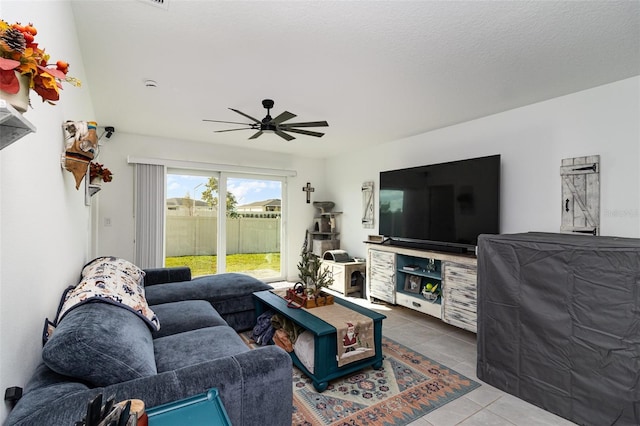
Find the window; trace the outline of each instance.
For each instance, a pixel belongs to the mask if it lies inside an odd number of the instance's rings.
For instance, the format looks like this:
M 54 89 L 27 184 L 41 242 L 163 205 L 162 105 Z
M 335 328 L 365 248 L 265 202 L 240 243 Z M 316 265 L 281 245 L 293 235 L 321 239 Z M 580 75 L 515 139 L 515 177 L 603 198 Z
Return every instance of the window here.
M 169 169 L 167 173 L 165 244 L 165 266 L 190 266 L 193 276 L 225 272 L 242 272 L 266 281 L 283 280 L 283 198 L 285 178 L 257 175 L 247 175 L 176 169 Z M 223 204 L 219 199 L 226 199 Z

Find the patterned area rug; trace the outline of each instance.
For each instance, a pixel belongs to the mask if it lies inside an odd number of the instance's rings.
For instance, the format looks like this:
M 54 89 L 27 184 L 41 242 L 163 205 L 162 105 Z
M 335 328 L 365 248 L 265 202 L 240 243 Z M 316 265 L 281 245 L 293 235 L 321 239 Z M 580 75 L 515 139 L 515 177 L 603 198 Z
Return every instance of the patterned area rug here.
M 322 393 L 316 392 L 310 379 L 294 366 L 293 379 L 294 403 L 292 425 L 371 426 L 406 425 L 417 419 L 480 386 L 478 383 L 390 339 L 383 337 L 382 343 L 384 358 L 382 370 L 375 370 L 370 367 L 359 372 L 330 382 L 328 388 Z M 244 332 L 242 338 L 251 346 Z

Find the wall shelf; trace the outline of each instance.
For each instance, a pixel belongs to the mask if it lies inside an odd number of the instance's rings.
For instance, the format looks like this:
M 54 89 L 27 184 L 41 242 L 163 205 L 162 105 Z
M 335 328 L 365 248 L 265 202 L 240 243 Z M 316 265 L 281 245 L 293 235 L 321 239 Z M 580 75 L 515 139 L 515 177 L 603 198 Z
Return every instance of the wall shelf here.
M 100 184 L 92 183 L 90 181 L 90 170 L 88 166 L 84 179 L 85 185 L 85 205 L 90 207 L 91 203 L 91 197 L 98 193 L 102 188 Z
M 24 136 L 28 134 L 36 131 L 35 126 L 27 120 L 15 109 L 4 100 L 0 98 L 0 150 L 3 149 Z

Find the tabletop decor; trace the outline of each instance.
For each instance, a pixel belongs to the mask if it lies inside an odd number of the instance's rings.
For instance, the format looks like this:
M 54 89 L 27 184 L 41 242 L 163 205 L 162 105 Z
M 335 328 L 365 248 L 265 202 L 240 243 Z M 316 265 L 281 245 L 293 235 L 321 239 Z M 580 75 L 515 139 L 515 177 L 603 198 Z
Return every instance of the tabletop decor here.
M 50 64 L 50 55 L 34 41 L 38 31 L 32 23 L 23 26 L 19 23 L 10 24 L 0 19 L 0 98 L 6 99 L 15 109 L 21 112 L 26 112 L 29 102 L 29 90 L 33 90 L 41 97 L 43 101 L 52 104 L 59 100 L 59 96 L 63 81 L 78 87 L 82 84 L 79 80 L 67 75 L 70 64 L 60 59 L 54 64 Z
M 297 265 L 299 273 L 298 277 L 305 290 L 298 293 L 305 293 L 300 295 L 294 291 L 289 294 L 292 296 L 300 296 L 300 300 L 294 300 L 298 303 L 300 303 L 306 307 L 321 306 L 333 303 L 333 297 L 322 292 L 323 287 L 328 287 L 333 283 L 333 279 L 328 270 L 322 266 L 320 258 L 309 251 L 309 232 L 307 230 L 301 252 L 301 258 Z

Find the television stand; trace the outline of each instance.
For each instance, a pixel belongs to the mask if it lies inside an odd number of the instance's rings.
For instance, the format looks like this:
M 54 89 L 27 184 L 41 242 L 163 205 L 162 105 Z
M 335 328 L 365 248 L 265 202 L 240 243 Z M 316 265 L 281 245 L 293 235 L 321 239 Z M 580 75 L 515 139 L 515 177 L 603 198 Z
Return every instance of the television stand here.
M 395 240 L 382 244 L 368 244 L 367 253 L 366 283 L 367 287 L 366 295 L 369 300 L 373 298 L 399 305 L 436 317 L 447 323 L 475 333 L 477 329 L 476 291 L 477 283 L 477 258 L 472 254 L 445 252 L 440 245 L 437 250 L 426 249 L 423 245 L 418 248 L 395 245 L 407 242 Z M 437 287 L 436 292 L 428 292 L 424 289 Z

